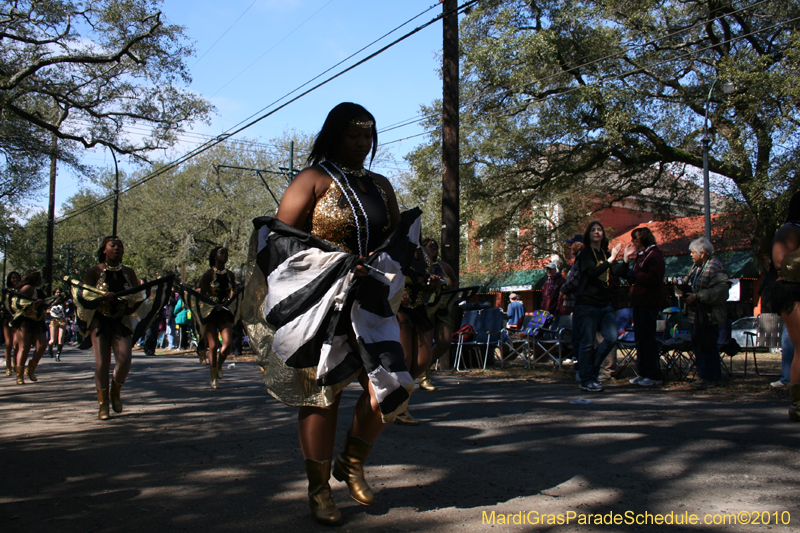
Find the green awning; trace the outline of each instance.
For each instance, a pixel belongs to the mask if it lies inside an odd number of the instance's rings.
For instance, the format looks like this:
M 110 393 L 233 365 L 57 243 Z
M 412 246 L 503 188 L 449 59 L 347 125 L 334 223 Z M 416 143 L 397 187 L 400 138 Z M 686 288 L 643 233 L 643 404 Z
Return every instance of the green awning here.
M 513 271 L 498 273 L 466 273 L 461 275 L 459 279 L 459 286 L 464 287 L 477 285 L 481 287 L 479 292 L 511 292 L 527 290 L 540 289 L 544 282 L 546 275 L 545 269 L 536 269 L 534 270 Z
M 514 271 L 498 273 L 465 273 L 460 276 L 459 283 L 461 287 L 480 286 L 480 292 L 514 292 L 526 290 L 540 290 L 546 279 L 546 271 L 542 269 Z M 751 251 L 724 251 L 714 255 L 722 261 L 730 278 L 759 278 L 760 274 L 755 254 Z M 692 265 L 691 255 L 685 255 L 665 256 L 666 279 L 684 277 L 689 271 Z
M 723 252 L 713 254 L 722 261 L 730 278 L 760 278 L 757 259 L 753 251 L 723 251 Z M 681 277 L 685 276 L 689 271 L 692 265 L 691 255 L 687 255 L 669 256 L 665 257 L 666 271 L 665 278 Z

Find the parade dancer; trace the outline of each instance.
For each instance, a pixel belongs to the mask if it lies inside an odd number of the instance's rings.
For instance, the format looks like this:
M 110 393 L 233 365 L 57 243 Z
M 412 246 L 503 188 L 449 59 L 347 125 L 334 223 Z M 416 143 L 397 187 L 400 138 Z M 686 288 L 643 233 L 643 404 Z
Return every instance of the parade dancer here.
M 377 147 L 377 132 L 374 117 L 360 105 L 345 102 L 332 109 L 316 139 L 306 168 L 294 178 L 282 198 L 276 218 L 257 218 L 249 259 L 250 267 L 242 313 L 252 343 L 257 350 L 267 389 L 276 399 L 299 408 L 299 437 L 308 479 L 309 504 L 313 517 L 322 524 L 338 525 L 343 519 L 331 497 L 329 475 L 347 483 L 352 498 L 365 506 L 374 503 L 375 497 L 364 477 L 363 464 L 386 423 L 405 407 L 413 382 L 404 364 L 396 316 L 404 280 L 402 273 L 412 235 L 419 236 L 419 210 L 401 215 L 389 180 L 364 168 L 364 161 Z M 342 451 L 331 464 L 341 390 L 357 378 L 362 388 Z

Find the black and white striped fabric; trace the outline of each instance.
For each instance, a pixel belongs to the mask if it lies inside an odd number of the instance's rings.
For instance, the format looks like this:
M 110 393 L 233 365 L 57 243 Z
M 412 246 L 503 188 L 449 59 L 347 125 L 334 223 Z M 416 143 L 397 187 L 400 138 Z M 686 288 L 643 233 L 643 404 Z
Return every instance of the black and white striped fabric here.
M 272 350 L 288 366 L 294 368 L 317 368 L 317 384 L 323 386 L 339 383 L 363 366 L 376 393 L 384 418 L 391 419 L 396 410 L 405 404 L 409 396 L 406 388 L 414 383 L 405 365 L 396 315 L 402 295 L 405 276 L 420 234 L 420 209 L 415 209 L 401 214 L 401 222 L 391 235 L 365 262 L 390 276 L 370 270 L 367 276 L 358 278 L 353 274 L 359 258 L 355 255 L 347 253 L 327 242 L 268 217 L 255 219 L 254 223 L 258 236 L 256 264 L 267 281 L 268 288 L 263 307 L 266 321 L 274 332 Z M 347 340 L 352 327 L 358 343 L 360 354 L 355 354 Z

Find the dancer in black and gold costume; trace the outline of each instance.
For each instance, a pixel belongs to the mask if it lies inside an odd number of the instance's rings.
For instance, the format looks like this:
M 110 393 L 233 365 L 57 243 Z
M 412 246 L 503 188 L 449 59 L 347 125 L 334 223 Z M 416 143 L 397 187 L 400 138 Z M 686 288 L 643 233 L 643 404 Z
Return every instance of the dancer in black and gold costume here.
M 441 278 L 433 272 L 432 252 L 427 248 L 419 245 L 416 250 L 409 274 L 406 278 L 406 285 L 398 317 L 401 341 L 405 355 L 406 365 L 413 378 L 421 377 L 428 369 L 433 359 L 433 323 L 430 319 L 426 306 L 430 299 L 441 292 Z M 419 422 L 406 409 L 395 417 L 396 424 L 417 426 Z
M 6 376 L 11 376 L 15 363 L 15 336 L 14 329 L 11 324 L 13 317 L 8 304 L 9 299 L 9 295 L 4 294 L 4 304 L 2 310 L 3 334 L 4 332 L 5 347 Z M 7 275 L 6 286 L 7 289 L 16 290 L 19 288 L 19 284 L 21 280 L 21 276 L 18 272 L 14 271 Z
M 15 331 L 15 338 L 17 349 L 15 370 L 17 384 L 24 384 L 24 374 L 33 382 L 39 381 L 35 375 L 35 370 L 44 353 L 47 345 L 45 317 L 46 313 L 46 305 L 44 301 L 44 295 L 39 287 L 42 283 L 42 275 L 38 269 L 32 269 L 25 272 L 19 284 L 18 294 L 23 298 L 15 298 L 16 303 L 13 307 L 15 313 L 11 324 Z M 26 369 L 26 364 L 32 343 L 34 347 L 34 352 Z
M 228 250 L 223 247 L 216 247 L 209 253 L 209 264 L 211 268 L 204 273 L 200 281 L 200 292 L 219 305 L 206 317 L 205 330 L 205 336 L 210 372 L 210 382 L 212 388 L 218 388 L 218 379 L 223 377 L 223 363 L 231 351 L 233 336 L 234 317 L 230 310 L 222 307 L 233 295 L 236 284 L 234 273 L 226 269 L 226 264 L 228 260 Z M 223 340 L 220 346 L 219 336 Z
M 435 343 L 433 347 L 431 364 L 449 352 L 453 330 L 452 322 L 453 308 L 456 303 L 453 293 L 443 294 L 447 291 L 458 288 L 458 280 L 454 270 L 449 264 L 439 259 L 439 247 L 437 242 L 429 237 L 421 241 L 421 245 L 431 251 L 432 267 L 432 273 L 441 279 L 440 290 L 433 294 L 426 304 L 426 310 L 433 325 L 433 339 Z M 419 378 L 420 389 L 431 391 L 436 390 L 428 375 L 428 369 Z
M 374 117 L 360 105 L 344 102 L 331 111 L 315 141 L 309 160 L 310 166 L 297 175 L 287 189 L 280 204 L 277 216 L 278 221 L 332 244 L 339 250 L 362 257 L 353 272 L 358 279 L 366 276 L 367 270 L 362 263 L 390 234 L 400 221 L 400 214 L 392 186 L 387 179 L 364 168 L 365 159 L 376 151 L 377 133 Z M 364 505 L 375 503 L 374 495 L 364 478 L 363 465 L 373 445 L 385 426 L 377 393 L 362 366 L 325 385 L 317 381 L 317 366 L 298 368 L 288 366 L 274 354 L 268 354 L 262 364 L 269 392 L 279 400 L 299 408 L 298 422 L 300 443 L 309 482 L 309 504 L 314 518 L 322 524 L 333 525 L 341 523 L 341 514 L 332 500 L 329 479 L 332 471 L 336 479 L 347 483 L 352 498 Z M 357 402 L 343 450 L 331 465 L 341 392 L 356 378 L 364 390 Z M 349 344 L 357 355 L 361 351 L 349 322 Z M 248 320 L 248 327 L 251 332 L 255 322 Z M 324 337 L 326 332 L 318 331 L 317 336 Z M 399 344 L 395 356 L 400 359 Z
M 114 411 L 119 413 L 123 410 L 120 392 L 130 370 L 132 361 L 132 328 L 129 310 L 134 305 L 142 302 L 144 296 L 134 295 L 118 298 L 116 293 L 136 287 L 139 279 L 131 268 L 122 265 L 124 250 L 123 242 L 117 237 L 105 237 L 98 250 L 99 264 L 89 269 L 84 278 L 84 284 L 95 289 L 103 294 L 102 299 L 94 312 L 83 310 L 95 359 L 95 381 L 99 406 L 98 419 L 105 420 L 110 418 L 109 400 Z M 109 389 L 109 376 L 112 350 L 114 355 L 115 363 L 111 385 Z
M 66 332 L 67 321 L 65 314 L 65 308 L 63 304 L 59 302 L 51 306 L 48 311 L 51 317 L 49 325 L 50 337 L 48 345 L 49 353 L 51 358 L 55 357 L 55 361 L 60 361 L 60 357 L 63 349 L 64 336 Z M 54 296 L 61 295 L 61 289 L 55 289 Z M 54 346 L 56 351 L 54 356 Z

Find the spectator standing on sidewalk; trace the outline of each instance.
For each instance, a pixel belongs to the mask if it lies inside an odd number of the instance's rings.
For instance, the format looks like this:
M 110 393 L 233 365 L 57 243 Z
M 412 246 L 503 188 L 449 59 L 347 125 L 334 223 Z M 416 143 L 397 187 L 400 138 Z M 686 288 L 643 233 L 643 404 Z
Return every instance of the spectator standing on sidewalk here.
M 507 327 L 512 328 L 520 328 L 524 319 L 525 313 L 524 306 L 516 293 L 512 293 L 509 298 L 510 302 L 509 303 L 507 312 L 508 318 Z
M 685 297 L 690 322 L 693 324 L 692 333 L 692 341 L 696 364 L 698 379 L 690 384 L 697 388 L 704 389 L 717 386 L 721 378 L 721 362 L 718 349 L 719 327 L 727 321 L 726 305 L 730 286 L 730 282 L 721 261 L 713 257 L 713 246 L 706 238 L 699 238 L 690 243 L 690 254 L 694 264 L 684 282 L 692 287 Z
M 665 263 L 661 252 L 651 231 L 647 228 L 637 228 L 632 233 L 632 241 L 626 248 L 624 254 L 624 262 L 627 266 L 630 259 L 634 258 L 633 268 L 627 272 L 627 278 L 631 281 L 630 296 L 630 305 L 633 311 L 633 324 L 637 353 L 637 376 L 630 380 L 630 384 L 637 384 L 644 387 L 660 385 L 662 380 L 659 362 L 659 346 L 656 336 L 657 318 L 664 301 L 664 287 Z
M 559 301 L 560 289 L 566 281 L 559 271 L 558 266 L 555 262 L 550 262 L 546 267 L 547 279 L 542 289 L 542 295 L 541 309 L 547 311 L 554 316 L 553 327 L 557 327 L 557 322 L 560 315 L 559 310 Z
M 608 253 L 608 240 L 603 226 L 598 220 L 590 223 L 584 235 L 584 242 L 589 243 L 578 256 L 577 261 L 581 276 L 574 313 L 579 322 L 579 329 L 574 330 L 580 338 L 579 371 L 582 390 L 597 392 L 604 390 L 599 381 L 599 372 L 602 362 L 614 347 L 617 339 L 615 312 L 610 299 L 609 286 L 612 273 L 617 276 L 626 272 L 627 266 L 617 263 L 617 258 L 623 246 L 619 244 Z M 595 349 L 594 342 L 597 331 L 603 336 L 603 342 Z

